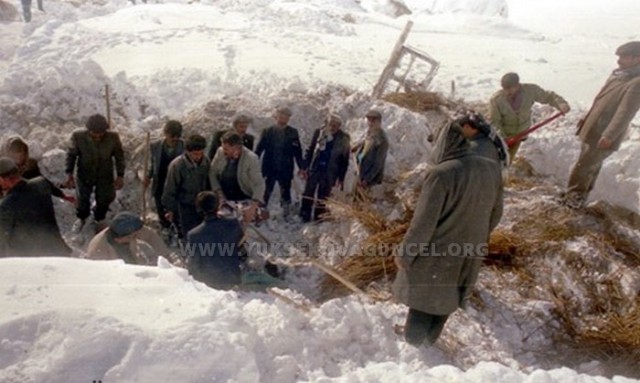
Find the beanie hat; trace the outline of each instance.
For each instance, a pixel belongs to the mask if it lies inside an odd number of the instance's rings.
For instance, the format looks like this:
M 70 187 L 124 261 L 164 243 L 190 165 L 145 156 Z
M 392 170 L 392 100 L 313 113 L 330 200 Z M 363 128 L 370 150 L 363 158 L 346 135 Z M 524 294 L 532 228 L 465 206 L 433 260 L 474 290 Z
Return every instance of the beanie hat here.
M 622 55 L 626 55 L 636 57 L 640 57 L 640 41 L 632 41 L 627 43 L 626 43 L 618 47 L 615 53 L 615 54 L 620 56 Z
M 378 110 L 372 109 L 370 110 L 369 110 L 365 116 L 366 117 L 371 118 L 375 118 L 381 120 L 382 116 L 380 112 Z
M 143 227 L 143 223 L 139 216 L 131 212 L 125 211 L 117 214 L 110 223 L 109 228 L 112 234 L 117 238 L 126 236 L 135 232 L 139 230 Z

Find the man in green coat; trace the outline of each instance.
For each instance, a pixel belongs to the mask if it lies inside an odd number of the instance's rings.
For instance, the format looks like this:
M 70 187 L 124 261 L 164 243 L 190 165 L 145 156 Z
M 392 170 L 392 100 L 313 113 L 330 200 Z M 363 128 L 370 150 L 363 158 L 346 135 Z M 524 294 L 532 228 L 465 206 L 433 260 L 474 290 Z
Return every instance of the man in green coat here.
M 578 159 L 571 172 L 566 192 L 563 196 L 563 202 L 570 207 L 579 208 L 583 206 L 590 192 L 594 186 L 604 160 L 618 149 L 625 138 L 630 124 L 640 107 L 640 41 L 632 41 L 621 46 L 615 51 L 618 56 L 618 69 L 614 70 L 601 90 L 596 96 L 590 109 L 586 116 L 580 120 L 577 134 L 581 142 L 581 152 Z
M 569 104 L 560 96 L 552 91 L 548 91 L 535 84 L 521 83 L 517 73 L 507 73 L 502 77 L 501 82 L 502 89 L 496 92 L 490 99 L 490 110 L 489 119 L 493 126 L 497 128 L 506 140 L 529 128 L 532 124 L 531 113 L 532 107 L 536 102 L 553 106 L 563 113 L 567 113 L 570 109 Z M 520 146 L 520 141 L 509 148 L 510 159 L 513 160 Z
M 95 193 L 96 206 L 94 216 L 98 228 L 108 212 L 110 203 L 116 198 L 116 191 L 122 188 L 125 169 L 125 164 L 123 148 L 118 133 L 109 130 L 109 125 L 105 117 L 99 114 L 91 115 L 86 124 L 86 129 L 76 130 L 72 134 L 66 160 L 66 170 L 67 178 L 63 185 L 67 188 L 76 188 L 76 198 L 77 202 L 76 215 L 78 219 L 73 226 L 73 232 L 80 232 L 91 212 L 91 194 Z
M 409 228 L 394 259 L 399 269 L 393 286 L 396 300 L 410 307 L 405 326 L 405 340 L 414 345 L 432 344 L 437 340 L 449 315 L 462 305 L 469 295 L 476 281 L 483 257 L 487 255 L 489 235 L 501 219 L 503 203 L 503 189 L 501 172 L 495 161 L 473 154 L 459 124 L 451 123 L 439 133 L 434 150 L 434 161 L 436 165 L 428 172 Z

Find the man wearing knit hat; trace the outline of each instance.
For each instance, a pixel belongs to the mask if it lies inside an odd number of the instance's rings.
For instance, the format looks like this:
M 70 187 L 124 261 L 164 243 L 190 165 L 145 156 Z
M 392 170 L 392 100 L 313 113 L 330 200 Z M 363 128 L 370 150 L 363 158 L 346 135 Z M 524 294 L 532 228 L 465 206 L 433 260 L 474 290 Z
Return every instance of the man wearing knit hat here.
M 60 234 L 51 197 L 51 184 L 42 177 L 38 177 L 27 181 L 20 176 L 18 167 L 12 159 L 7 157 L 0 157 L 0 186 L 6 195 L 0 203 L 0 257 L 13 256 L 67 256 L 72 252 Z
M 138 215 L 128 211 L 124 211 L 117 214 L 106 228 L 99 233 L 90 241 L 87 251 L 88 259 L 105 260 L 122 259 L 129 264 L 156 265 L 158 256 L 169 257 L 170 251 L 162 239 L 151 229 L 143 225 L 143 222 Z
M 572 208 L 579 208 L 583 206 L 592 190 L 604 160 L 618 149 L 626 136 L 630 124 L 640 107 L 640 41 L 632 41 L 619 46 L 615 53 L 618 57 L 618 67 L 609 77 L 600 91 L 596 96 L 589 111 L 578 123 L 577 135 L 582 143 L 580 155 L 571 172 L 566 192 L 561 196 L 563 203 Z

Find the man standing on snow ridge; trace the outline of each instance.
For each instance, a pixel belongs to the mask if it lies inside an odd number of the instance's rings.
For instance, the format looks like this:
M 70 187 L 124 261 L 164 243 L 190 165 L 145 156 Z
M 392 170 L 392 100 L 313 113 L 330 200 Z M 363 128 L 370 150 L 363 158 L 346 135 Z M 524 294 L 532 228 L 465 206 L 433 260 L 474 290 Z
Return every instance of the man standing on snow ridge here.
M 487 253 L 490 232 L 495 228 L 501 218 L 503 205 L 503 188 L 501 170 L 495 161 L 473 154 L 459 124 L 453 123 L 442 129 L 437 138 L 434 150 L 434 160 L 436 164 L 426 175 L 413 217 L 409 227 L 394 259 L 398 269 L 393 288 L 396 299 L 410 307 L 403 333 L 406 341 L 416 346 L 433 344 L 438 338 L 449 315 L 462 305 L 471 293 L 484 257 Z
M 495 93 L 490 100 L 490 113 L 489 118 L 492 125 L 498 129 L 506 140 L 528 129 L 531 125 L 531 108 L 536 102 L 553 106 L 563 113 L 567 113 L 570 109 L 569 104 L 559 95 L 551 91 L 547 91 L 535 84 L 520 84 L 518 73 L 507 73 L 502 77 L 501 82 L 502 89 Z M 509 148 L 509 159 L 513 161 L 520 145 L 520 141 Z
M 265 205 L 268 206 L 270 197 L 277 181 L 280 188 L 281 194 L 281 205 L 283 209 L 283 216 L 287 218 L 290 212 L 291 198 L 291 187 L 294 174 L 294 159 L 301 172 L 305 170 L 302 155 L 302 149 L 297 129 L 288 125 L 292 113 L 290 109 L 285 107 L 281 107 L 276 110 L 275 118 L 276 124 L 264 130 L 261 135 L 258 145 L 255 152 L 258 157 L 262 157 L 262 173 L 266 182 L 266 188 L 264 198 Z
M 98 113 L 89 117 L 85 129 L 75 131 L 72 135 L 67 153 L 66 168 L 67 179 L 62 185 L 67 188 L 76 188 L 76 197 L 77 203 L 76 212 L 77 220 L 74 224 L 72 230 L 76 233 L 80 232 L 91 212 L 91 194 L 95 192 L 96 207 L 94 213 L 96 228 L 99 231 L 109 209 L 109 206 L 116 196 L 116 191 L 122 188 L 125 169 L 124 151 L 118 133 L 109 131 L 109 125 L 105 117 Z M 74 168 L 77 172 L 74 178 Z
M 579 157 L 571 172 L 568 183 L 567 190 L 562 197 L 565 204 L 573 208 L 579 208 L 583 206 L 590 192 L 593 188 L 604 160 L 619 148 L 625 137 L 630 124 L 640 107 L 640 41 L 633 41 L 619 46 L 615 53 L 618 57 L 618 69 L 614 70 L 601 90 L 596 96 L 591 107 L 586 116 L 579 121 L 577 134 L 582 143 Z
M 388 138 L 381 125 L 382 115 L 378 110 L 372 109 L 365 115 L 368 126 L 368 130 L 364 141 L 353 148 L 352 151 L 356 153 L 356 162 L 359 176 L 357 185 L 359 188 L 366 189 L 374 185 L 382 183 L 386 159 L 389 147 Z

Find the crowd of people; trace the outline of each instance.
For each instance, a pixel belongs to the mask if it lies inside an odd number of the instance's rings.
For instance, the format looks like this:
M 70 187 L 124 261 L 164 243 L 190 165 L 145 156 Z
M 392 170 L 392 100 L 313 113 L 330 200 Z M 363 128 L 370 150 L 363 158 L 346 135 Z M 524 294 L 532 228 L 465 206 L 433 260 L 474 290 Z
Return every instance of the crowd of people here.
M 280 204 L 285 220 L 297 215 L 304 224 L 322 219 L 327 210 L 325 202 L 336 188 L 342 188 L 353 156 L 357 175 L 356 189 L 363 191 L 383 182 L 386 158 L 390 146 L 379 109 L 366 112 L 367 132 L 362 142 L 353 145 L 339 114 L 328 114 L 324 126 L 315 129 L 308 147 L 303 147 L 298 130 L 289 124 L 292 110 L 282 106 L 274 112 L 275 123 L 262 131 L 258 140 L 247 131 L 253 119 L 246 114 L 237 114 L 230 129 L 215 132 L 209 141 L 201 134 L 191 134 L 183 140 L 183 125 L 173 119 L 164 125 L 162 138 L 150 144 L 150 167 L 142 183 L 151 190 L 161 230 L 175 229 L 183 242 L 190 246 L 185 262 L 192 275 L 210 286 L 225 289 L 240 285 L 245 225 L 264 218 L 276 184 L 280 187 Z M 532 125 L 531 109 L 534 103 L 548 104 L 567 114 L 571 107 L 561 96 L 533 84 L 521 83 L 517 73 L 506 73 L 501 80 L 502 88 L 491 99 L 488 119 L 470 110 L 458 115 L 432 137 L 434 163 L 426 175 L 410 226 L 395 257 L 398 273 L 393 287 L 397 299 L 410 307 L 403 333 L 407 341 L 415 345 L 430 344 L 436 341 L 449 315 L 465 302 L 475 282 L 491 231 L 500 222 L 503 206 L 502 171 L 517 154 L 521 140 L 508 147 L 504 140 L 522 134 Z M 96 114 L 88 118 L 85 128 L 73 132 L 67 149 L 66 178 L 60 188 L 41 176 L 37 162 L 29 157 L 28 145 L 19 137 L 10 139 L 0 160 L 0 183 L 4 196 L 0 204 L 0 256 L 70 255 L 71 250 L 62 237 L 56 221 L 52 196 L 75 204 L 77 219 L 71 231 L 80 232 L 92 214 L 96 234 L 87 247 L 88 259 L 120 259 L 133 264 L 155 264 L 157 257 L 172 253 L 164 239 L 135 213 L 119 211 L 108 224 L 104 221 L 118 189 L 124 188 L 125 163 L 122 142 L 104 117 Z M 578 134 L 582 144 L 580 155 L 572 170 L 566 192 L 559 199 L 570 208 L 582 208 L 593 186 L 603 161 L 619 147 L 640 105 L 640 41 L 632 41 L 617 48 L 618 67 L 603 86 L 585 117 L 580 121 Z M 298 174 L 306 183 L 299 212 L 293 212 L 291 189 L 297 166 Z M 230 206 L 241 209 L 240 218 L 226 218 L 219 213 Z M 75 189 L 75 196 L 67 196 L 62 189 Z M 230 245 L 210 247 L 205 244 Z

